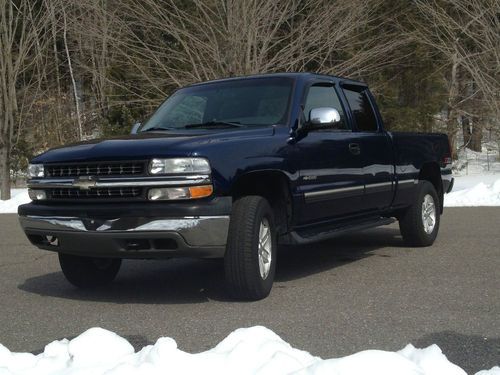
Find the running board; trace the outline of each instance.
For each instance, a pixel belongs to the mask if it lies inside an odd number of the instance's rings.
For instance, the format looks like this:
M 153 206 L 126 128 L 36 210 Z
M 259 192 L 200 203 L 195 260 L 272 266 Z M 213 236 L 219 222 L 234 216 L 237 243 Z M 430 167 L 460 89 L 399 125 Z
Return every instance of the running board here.
M 292 243 L 299 244 L 307 244 L 333 238 L 345 234 L 368 229 L 384 225 L 388 225 L 394 223 L 396 219 L 379 217 L 374 219 L 366 220 L 345 226 L 333 228 L 324 226 L 316 229 L 308 229 L 300 231 L 292 231 L 289 235 Z

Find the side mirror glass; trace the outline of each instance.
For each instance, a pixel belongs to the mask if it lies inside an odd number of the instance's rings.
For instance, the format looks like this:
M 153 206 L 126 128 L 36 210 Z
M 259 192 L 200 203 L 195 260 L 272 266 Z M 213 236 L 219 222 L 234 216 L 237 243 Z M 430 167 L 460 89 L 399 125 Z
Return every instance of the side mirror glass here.
M 311 110 L 309 116 L 309 120 L 310 128 L 321 128 L 333 126 L 339 123 L 341 119 L 340 115 L 337 109 L 329 107 L 321 107 L 319 108 L 315 108 Z
M 141 125 L 141 123 L 135 123 L 132 127 L 130 134 L 137 134 L 137 132 L 139 128 Z

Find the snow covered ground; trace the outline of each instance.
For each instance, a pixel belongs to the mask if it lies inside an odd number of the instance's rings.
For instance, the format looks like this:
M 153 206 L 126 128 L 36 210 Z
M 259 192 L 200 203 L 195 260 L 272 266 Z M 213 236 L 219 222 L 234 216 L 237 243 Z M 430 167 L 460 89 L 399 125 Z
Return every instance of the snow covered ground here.
M 28 195 L 27 189 L 17 188 L 13 188 L 15 189 L 11 189 L 11 199 L 4 201 L 0 200 L 0 213 L 17 213 L 17 209 L 19 205 L 30 202 L 30 199 Z
M 450 193 L 445 195 L 444 203 L 444 207 L 484 206 L 500 206 L 500 174 L 494 175 L 480 175 L 456 176 L 453 191 Z
M 445 199 L 444 203 L 446 207 L 475 206 L 500 206 L 500 163 L 498 160 L 498 144 L 494 143 L 487 143 L 483 145 L 482 152 L 475 152 L 468 149 L 464 149 L 459 152 L 458 159 L 453 166 L 453 173 L 455 178 L 455 182 L 453 190 L 450 194 L 445 195 Z
M 283 374 L 318 375 L 322 374 L 337 375 L 462 375 L 466 374 L 462 369 L 448 361 L 438 346 L 432 345 L 424 349 L 417 349 L 410 344 L 398 352 L 391 352 L 376 350 L 367 350 L 342 358 L 323 360 L 304 351 L 293 348 L 273 332 L 263 327 L 259 326 L 235 330 L 214 348 L 202 353 L 192 354 L 181 351 L 173 338 L 161 338 L 153 345 L 149 345 L 136 352 L 128 341 L 114 333 L 100 328 L 92 328 L 70 341 L 65 339 L 48 344 L 43 353 L 35 355 L 28 353 L 13 353 L 0 344 L 0 375 L 75 375 L 79 374 L 106 375 L 207 374 L 262 374 L 276 375 Z M 497 366 L 489 370 L 480 371 L 476 375 L 500 375 L 500 367 Z

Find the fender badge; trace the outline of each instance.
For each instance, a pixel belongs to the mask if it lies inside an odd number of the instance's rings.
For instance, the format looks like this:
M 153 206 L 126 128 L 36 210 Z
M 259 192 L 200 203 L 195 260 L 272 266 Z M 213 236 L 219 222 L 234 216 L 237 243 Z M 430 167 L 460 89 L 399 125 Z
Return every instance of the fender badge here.
M 95 187 L 97 182 L 92 176 L 88 176 L 82 177 L 82 176 L 72 182 L 72 186 L 80 189 L 81 190 L 88 190 L 91 188 Z
M 317 176 L 313 175 L 307 175 L 303 177 L 303 180 L 316 180 L 317 178 Z

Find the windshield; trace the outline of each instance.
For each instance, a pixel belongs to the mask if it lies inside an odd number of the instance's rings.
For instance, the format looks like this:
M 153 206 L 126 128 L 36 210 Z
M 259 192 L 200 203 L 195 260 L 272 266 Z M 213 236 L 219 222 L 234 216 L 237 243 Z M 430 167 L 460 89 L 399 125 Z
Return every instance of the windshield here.
M 168 98 L 145 124 L 140 131 L 220 127 L 260 126 L 286 123 L 293 82 L 290 78 L 273 78 L 244 79 L 218 82 L 181 89 Z

